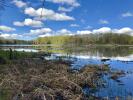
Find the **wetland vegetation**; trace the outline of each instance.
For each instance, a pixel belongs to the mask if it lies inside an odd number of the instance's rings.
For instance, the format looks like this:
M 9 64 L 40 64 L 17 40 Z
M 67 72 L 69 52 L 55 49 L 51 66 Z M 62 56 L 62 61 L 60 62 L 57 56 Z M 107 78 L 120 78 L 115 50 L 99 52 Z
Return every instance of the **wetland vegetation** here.
M 18 100 L 72 100 L 93 100 L 97 99 L 100 100 L 110 98 L 117 99 L 132 98 L 133 91 L 127 90 L 129 89 L 124 87 L 132 83 L 124 84 L 123 77 L 127 78 L 128 75 L 133 75 L 131 70 L 132 66 L 132 60 L 128 60 L 114 59 L 113 57 L 123 56 L 123 58 L 127 57 L 132 55 L 132 48 L 128 47 L 115 47 L 109 46 L 105 47 L 97 46 L 92 47 L 88 46 L 68 48 L 68 47 L 64 48 L 59 46 L 36 46 L 38 47 L 33 46 L 26 49 L 27 48 L 22 49 L 22 48 L 18 49 L 18 47 L 9 47 L 13 50 L 11 52 L 8 46 L 0 50 L 0 79 L 0 97 L 3 100 L 7 100 L 11 99 Z M 110 92 L 117 88 L 118 92 Z M 31 52 L 26 52 L 27 49 L 31 48 Z M 32 52 L 35 48 L 38 52 Z M 107 54 L 105 51 L 111 52 Z M 127 66 L 127 70 L 123 69 Z M 106 94 L 106 90 L 108 93 L 110 94 Z M 122 69 L 121 66 L 124 66 Z M 118 88 L 121 86 L 121 89 Z M 112 88 L 112 90 L 109 89 Z

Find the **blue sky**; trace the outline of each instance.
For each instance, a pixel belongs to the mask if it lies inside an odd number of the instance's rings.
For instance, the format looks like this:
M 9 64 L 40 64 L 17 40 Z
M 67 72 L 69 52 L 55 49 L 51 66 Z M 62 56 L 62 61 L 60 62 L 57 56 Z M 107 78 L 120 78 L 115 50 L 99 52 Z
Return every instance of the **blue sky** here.
M 43 7 L 42 5 L 42 1 L 44 0 L 6 0 L 5 4 L 9 6 L 10 7 L 5 7 L 5 10 L 1 10 L 0 13 L 0 31 L 1 35 L 0 36 L 6 38 L 28 39 L 33 39 L 39 37 L 49 36 L 54 35 L 68 35 L 79 34 L 102 33 L 110 32 L 121 33 L 127 33 L 132 35 L 133 31 L 133 1 L 131 0 L 45 0 L 45 3 Z

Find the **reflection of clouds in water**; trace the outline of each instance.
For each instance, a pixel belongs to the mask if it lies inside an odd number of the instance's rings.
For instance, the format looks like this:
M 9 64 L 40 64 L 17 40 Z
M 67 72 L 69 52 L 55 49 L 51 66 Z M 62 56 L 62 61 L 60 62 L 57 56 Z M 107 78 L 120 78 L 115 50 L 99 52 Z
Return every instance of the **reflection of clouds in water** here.
M 102 59 L 109 59 L 114 60 L 127 61 L 133 61 L 133 54 L 132 54 L 128 56 L 125 56 L 121 57 L 123 56 L 111 57 L 107 57 L 93 56 L 74 56 L 81 59 L 99 59 L 97 60 Z
M 104 54 L 106 52 L 102 52 L 102 53 L 98 51 L 96 52 L 86 51 L 88 52 L 84 52 L 80 51 L 82 52 L 77 53 L 79 52 L 73 52 L 69 54 L 63 53 L 64 54 L 58 53 L 54 53 L 53 56 L 59 56 L 57 57 L 61 56 L 59 57 L 64 56 L 68 57 L 66 56 L 68 56 L 79 59 L 87 59 L 85 60 L 89 59 L 93 59 L 97 60 L 106 59 L 114 60 L 127 61 L 133 61 L 133 54 L 124 54 L 123 52 L 123 55 L 119 54 L 120 55 L 112 55 L 111 53 L 111 56 L 108 56 Z M 17 51 L 32 52 L 39 52 L 39 50 L 30 48 L 29 49 L 27 48 L 15 48 L 17 49 L 13 49 L 14 52 L 14 50 Z M 6 50 L 10 50 L 8 49 L 3 49 Z
M 131 54 L 131 55 L 123 57 L 118 56 L 120 57 L 113 57 L 110 59 L 115 60 L 128 61 L 133 61 L 133 54 Z
M 123 56 L 109 57 L 100 56 L 96 55 L 98 56 L 88 55 L 82 55 L 78 54 L 80 55 L 70 55 L 72 57 L 79 59 L 94 59 L 98 60 L 103 59 L 118 60 L 123 61 L 133 61 L 133 54 L 132 54 L 128 56 Z M 53 54 L 56 56 L 69 56 L 65 54 L 64 54 Z
M 120 47 L 116 47 L 110 46 L 112 47 L 108 46 L 110 47 L 106 46 L 97 46 L 95 47 L 78 47 L 80 48 L 76 47 L 68 48 L 65 50 L 68 54 L 69 53 L 73 55 L 77 55 L 75 54 L 80 55 L 86 55 L 93 56 L 108 57 L 119 57 L 117 56 L 123 57 L 128 56 L 133 53 L 133 49 L 129 47 L 123 47 L 125 46 Z
M 38 52 L 38 50 L 32 49 L 15 49 L 15 51 L 19 51 L 32 52 Z
M 28 49 L 18 48 L 16 49 L 12 49 L 13 51 L 17 51 L 22 52 L 20 51 L 24 52 L 22 51 L 27 52 L 38 52 L 38 50 L 32 49 Z M 3 49 L 6 50 L 10 50 L 8 49 Z

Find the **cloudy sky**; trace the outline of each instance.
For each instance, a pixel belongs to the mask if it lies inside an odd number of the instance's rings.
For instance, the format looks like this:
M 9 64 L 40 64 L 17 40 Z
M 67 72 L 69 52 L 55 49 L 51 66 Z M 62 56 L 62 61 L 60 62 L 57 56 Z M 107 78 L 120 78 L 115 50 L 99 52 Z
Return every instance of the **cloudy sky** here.
M 44 4 L 43 5 L 43 0 L 4 0 L 7 2 L 0 2 L 0 4 L 4 3 L 5 7 L 5 10 L 4 10 L 0 8 L 0 37 L 2 37 L 10 39 L 12 38 L 17 39 L 22 39 L 26 40 L 33 39 L 39 37 L 58 35 L 64 35 L 83 34 L 87 34 L 94 33 L 92 34 L 101 33 L 112 32 L 120 34 L 121 33 L 125 33 L 133 35 L 133 0 L 45 0 Z

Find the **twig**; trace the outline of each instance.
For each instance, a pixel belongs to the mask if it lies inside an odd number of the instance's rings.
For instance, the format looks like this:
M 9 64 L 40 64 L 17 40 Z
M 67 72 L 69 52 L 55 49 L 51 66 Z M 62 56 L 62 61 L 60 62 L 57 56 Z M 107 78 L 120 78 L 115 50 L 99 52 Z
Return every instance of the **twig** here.
M 45 0 L 43 0 L 42 5 L 41 17 L 40 15 L 41 19 L 43 16 L 42 16 L 45 3 Z

